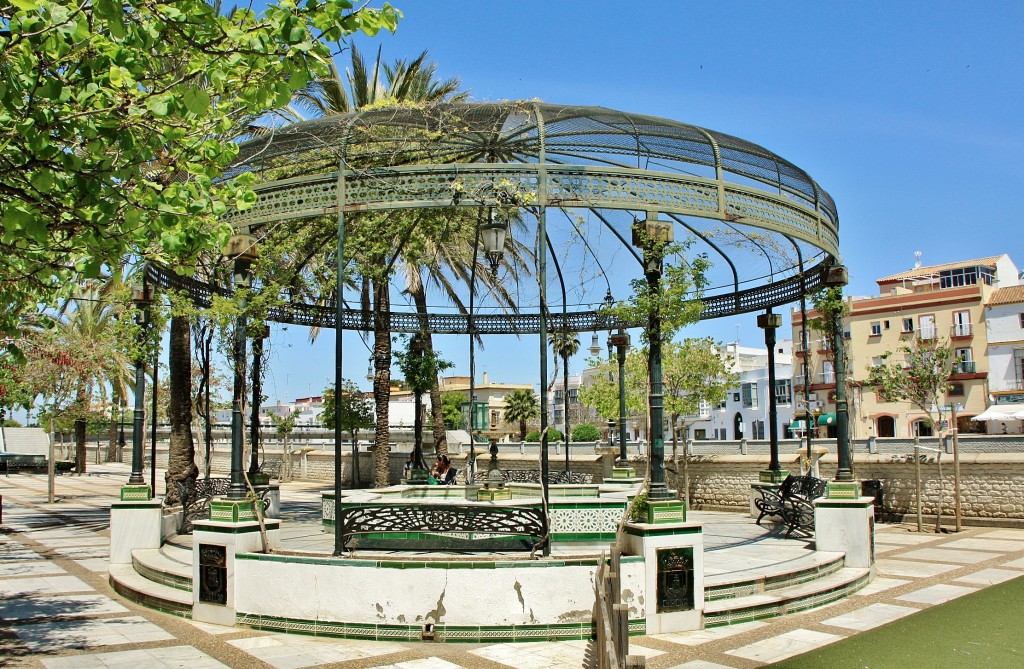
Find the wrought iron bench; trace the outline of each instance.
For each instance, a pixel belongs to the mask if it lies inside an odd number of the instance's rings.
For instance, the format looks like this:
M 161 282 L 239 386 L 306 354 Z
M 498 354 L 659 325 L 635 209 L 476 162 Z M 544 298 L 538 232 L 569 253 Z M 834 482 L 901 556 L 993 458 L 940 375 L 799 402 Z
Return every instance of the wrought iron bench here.
M 342 507 L 339 521 L 343 544 L 347 549 L 364 548 L 388 550 L 432 550 L 459 551 L 528 550 L 532 553 L 543 546 L 548 534 L 547 520 L 542 510 L 527 506 L 460 505 L 438 504 L 362 504 Z
M 193 521 L 198 519 L 205 520 L 209 518 L 210 500 L 214 497 L 227 495 L 230 487 L 230 478 L 212 477 L 210 478 L 189 479 L 177 482 L 183 513 L 182 522 L 178 534 L 191 534 L 193 529 Z M 255 490 L 263 505 L 264 513 L 270 507 L 269 487 L 256 486 Z
M 548 478 L 549 485 L 556 484 L 592 484 L 592 475 L 580 472 L 567 472 L 563 470 L 555 472 L 549 471 Z M 500 469 L 503 482 L 540 484 L 540 474 L 538 470 Z M 474 479 L 476 483 L 486 483 L 488 471 L 484 468 L 478 468 Z
M 824 495 L 827 481 L 809 476 L 788 476 L 777 490 L 762 486 L 755 486 L 762 498 L 754 501 L 755 506 L 761 512 L 756 521 L 759 526 L 763 517 L 778 517 L 787 528 L 786 537 L 790 536 L 793 531 L 798 529 L 808 535 L 812 532 L 814 524 L 814 511 L 813 500 Z

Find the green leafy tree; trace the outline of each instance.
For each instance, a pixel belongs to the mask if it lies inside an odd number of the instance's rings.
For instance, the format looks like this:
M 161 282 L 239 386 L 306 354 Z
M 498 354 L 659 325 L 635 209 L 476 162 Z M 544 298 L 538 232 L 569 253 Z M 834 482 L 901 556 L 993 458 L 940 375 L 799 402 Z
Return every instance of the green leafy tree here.
M 465 426 L 465 418 L 462 412 L 462 405 L 465 400 L 465 396 L 457 392 L 444 392 L 441 396 L 443 415 L 446 429 L 455 430 L 463 429 Z
M 283 416 L 275 414 L 271 414 L 271 421 L 277 434 L 282 440 L 282 462 L 283 464 L 281 474 L 282 483 L 291 480 L 291 457 L 289 441 L 289 436 L 295 429 L 297 417 L 301 414 L 300 410 L 296 409 Z
M 548 440 L 549 444 L 563 440 L 564 435 L 558 429 L 548 427 Z M 540 442 L 541 438 L 541 432 L 538 430 L 533 430 L 527 433 L 524 440 L 527 442 Z
M 171 4 L 149 0 L 74 2 L 67 0 L 22 0 L 0 4 L 0 63 L 0 213 L 4 233 L 0 237 L 0 302 L 12 306 L 0 316 L 0 330 L 13 332 L 24 309 L 41 302 L 53 304 L 83 277 L 94 277 L 130 252 L 152 258 L 179 257 L 183 249 L 219 248 L 231 230 L 219 217 L 230 207 L 246 208 L 255 201 L 248 177 L 220 180 L 223 170 L 238 154 L 231 130 L 238 122 L 282 105 L 312 78 L 324 72 L 332 54 L 328 45 L 355 31 L 395 30 L 400 14 L 389 5 L 355 7 L 347 0 L 282 0 L 259 13 L 241 8 L 226 14 L 203 0 L 177 0 Z
M 607 420 L 617 421 L 619 417 L 618 361 L 607 361 L 599 359 L 589 359 L 594 373 L 588 375 L 579 391 L 579 399 L 584 405 L 594 409 L 598 416 Z M 624 363 L 627 415 L 632 416 L 641 416 L 647 413 L 647 366 L 645 349 L 632 349 L 627 355 Z
M 341 401 L 342 416 L 341 423 L 342 431 L 350 434 L 352 448 L 353 470 L 352 485 L 356 486 L 361 479 L 359 471 L 359 459 L 358 436 L 360 430 L 374 428 L 374 404 L 372 399 L 361 392 L 352 380 L 344 380 Z M 324 410 L 321 416 L 321 424 L 328 429 L 335 429 L 335 389 L 333 384 L 324 389 Z
M 881 355 L 881 364 L 868 366 L 868 384 L 873 387 L 879 399 L 884 402 L 906 401 L 928 416 L 931 423 L 939 428 L 943 423 L 945 412 L 944 399 L 948 391 L 950 378 L 958 361 L 953 350 L 949 345 L 936 339 L 915 338 L 912 343 L 904 343 L 896 350 L 903 360 L 893 359 L 894 351 Z M 940 486 L 940 499 L 937 507 L 936 522 L 936 532 L 940 526 L 943 478 L 941 464 L 942 448 L 937 451 L 936 461 Z
M 505 396 L 505 408 L 503 414 L 504 421 L 511 424 L 518 424 L 520 435 L 520 440 L 525 440 L 527 432 L 527 422 L 536 419 L 540 416 L 539 397 L 532 389 L 518 389 Z
M 563 381 L 562 389 L 563 395 L 563 418 L 564 434 L 572 434 L 570 427 L 569 394 L 569 372 L 568 359 L 578 352 L 581 343 L 576 333 L 562 331 L 552 333 L 549 337 L 551 346 L 554 354 L 561 358 Z M 566 453 L 566 471 L 569 467 L 569 450 L 567 446 Z

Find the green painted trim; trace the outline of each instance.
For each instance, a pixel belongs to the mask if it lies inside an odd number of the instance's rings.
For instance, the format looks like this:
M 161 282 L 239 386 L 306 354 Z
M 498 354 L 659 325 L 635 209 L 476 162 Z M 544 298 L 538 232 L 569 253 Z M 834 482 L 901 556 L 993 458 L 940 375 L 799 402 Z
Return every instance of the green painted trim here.
M 237 625 L 263 630 L 354 639 L 420 641 L 423 629 L 422 625 L 397 625 L 332 622 L 257 615 L 238 612 L 235 619 Z M 433 624 L 434 639 L 449 642 L 489 643 L 500 642 L 558 640 L 581 640 L 590 639 L 593 633 L 593 622 L 586 622 L 543 625 L 481 626 L 468 626 Z M 629 620 L 629 635 L 640 635 L 646 633 L 646 620 Z
M 533 560 L 525 558 L 519 561 L 499 560 L 365 560 L 346 558 L 293 556 L 257 553 L 240 553 L 235 556 L 238 560 L 266 561 L 293 564 L 303 564 L 380 569 L 496 569 L 529 568 L 574 567 L 580 566 L 594 567 L 600 564 L 600 558 L 569 560 Z M 644 563 L 644 556 L 622 556 L 621 563 Z
M 648 500 L 647 517 L 649 524 L 677 523 L 686 521 L 686 510 L 685 503 L 677 500 Z
M 848 501 L 840 499 L 835 500 L 816 500 L 814 504 L 816 508 L 868 508 L 873 506 L 873 501 L 861 502 L 857 500 L 850 500 Z
M 702 534 L 703 529 L 701 525 L 682 527 L 662 527 L 648 524 L 642 525 L 627 523 L 625 529 L 625 533 L 635 536 L 662 536 L 675 535 Z
M 147 485 L 125 485 L 120 488 L 120 501 L 147 501 L 153 499 L 153 490 Z
M 758 477 L 758 481 L 761 483 L 782 483 L 789 474 L 789 470 L 781 470 L 777 472 L 770 470 L 760 470 Z
M 245 525 L 236 525 L 225 523 L 218 521 L 207 521 L 208 523 L 213 522 L 219 523 L 216 525 L 194 523 L 194 529 L 198 531 L 214 533 L 231 534 L 243 534 L 259 532 L 260 528 L 258 523 L 251 521 L 239 521 L 247 524 Z M 280 521 L 265 521 L 265 526 L 267 530 L 279 530 L 280 526 Z

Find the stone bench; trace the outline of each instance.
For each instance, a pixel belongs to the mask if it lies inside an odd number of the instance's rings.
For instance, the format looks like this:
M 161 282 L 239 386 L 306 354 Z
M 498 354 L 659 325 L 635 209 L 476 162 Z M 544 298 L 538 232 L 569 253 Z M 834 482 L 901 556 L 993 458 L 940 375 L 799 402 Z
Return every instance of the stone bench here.
M 342 506 L 340 525 L 343 545 L 349 549 L 362 548 L 388 550 L 431 551 L 469 551 L 528 550 L 534 552 L 543 546 L 548 536 L 547 520 L 542 510 L 528 506 L 499 506 L 487 504 L 407 503 L 389 504 L 363 504 Z
M 814 511 L 813 500 L 824 495 L 826 488 L 826 481 L 810 476 L 788 476 L 777 489 L 765 486 L 752 486 L 762 497 L 753 502 L 760 513 L 756 521 L 759 526 L 764 517 L 778 517 L 787 528 L 786 537 L 790 536 L 793 531 L 798 529 L 808 535 L 812 533 L 814 528 Z

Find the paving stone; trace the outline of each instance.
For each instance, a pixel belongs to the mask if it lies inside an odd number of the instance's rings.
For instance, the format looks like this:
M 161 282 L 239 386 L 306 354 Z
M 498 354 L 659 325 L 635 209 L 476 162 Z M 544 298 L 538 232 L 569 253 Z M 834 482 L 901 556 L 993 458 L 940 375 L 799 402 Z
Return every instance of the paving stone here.
M 694 660 L 668 668 L 670 669 L 733 669 L 733 667 L 703 660 Z
M 750 660 L 766 663 L 777 662 L 789 657 L 807 652 L 842 639 L 844 636 L 803 629 L 797 629 L 786 633 L 746 645 L 737 649 L 724 651 L 726 654 Z
M 1020 558 L 1000 565 L 1002 567 L 1007 567 L 1017 569 L 1024 569 L 1024 558 Z
M 24 562 L 0 562 L 0 578 L 6 578 L 58 574 L 66 574 L 67 572 L 58 565 L 48 561 L 36 560 Z
M 876 561 L 877 573 L 895 576 L 904 576 L 918 578 L 931 577 L 959 568 L 955 565 L 932 563 L 893 559 L 881 559 Z
M 137 667 L 143 669 L 180 669 L 184 667 L 191 669 L 229 669 L 228 667 L 192 646 L 173 646 L 160 648 L 133 650 L 45 659 L 41 661 L 47 669 L 125 669 Z
M 913 550 L 897 556 L 891 556 L 895 559 L 911 559 L 964 564 L 975 564 L 989 560 L 999 556 L 999 554 L 979 551 L 950 549 L 939 547 Z
M 858 631 L 864 631 L 893 621 L 918 611 L 919 609 L 882 603 L 877 603 L 822 621 L 823 624 Z
M 941 536 L 934 534 L 914 533 L 908 533 L 901 531 L 881 531 L 876 533 L 876 543 L 908 545 L 915 545 L 937 541 Z
M 910 580 L 888 578 L 879 576 L 876 576 L 868 585 L 854 593 L 855 596 L 871 596 L 890 589 L 904 585 L 911 582 Z
M 429 657 L 414 660 L 385 665 L 379 665 L 368 669 L 464 669 L 462 666 L 437 657 Z
M 265 636 L 228 640 L 227 643 L 279 669 L 295 669 L 323 664 L 364 659 L 403 651 L 407 648 L 399 643 L 340 639 L 318 639 L 296 635 L 274 634 Z
M 176 637 L 141 617 L 128 617 L 122 618 L 73 620 L 14 626 L 12 630 L 32 652 L 51 652 L 113 645 L 136 644 L 154 641 L 172 640 Z
M 28 597 L 5 601 L 0 609 L 0 619 L 15 621 L 44 618 L 64 618 L 117 613 L 129 613 L 128 609 L 108 597 L 98 594 L 75 594 L 49 597 Z
M 938 584 L 911 592 L 896 598 L 897 600 L 927 604 L 940 604 L 970 593 L 976 592 L 978 588 L 973 588 L 948 584 Z
M 971 574 L 957 578 L 956 582 L 966 583 L 985 586 L 991 585 L 1022 577 L 1020 571 L 992 568 L 980 570 Z
M 1024 542 L 1003 539 L 974 537 L 959 539 L 942 544 L 942 549 L 959 549 L 998 552 L 1011 552 L 1024 550 Z
M 9 598 L 50 594 L 63 594 L 75 592 L 86 592 L 95 590 L 83 581 L 71 575 L 64 576 L 49 576 L 0 579 L 0 598 Z
M 734 624 L 699 630 L 651 635 L 651 638 L 689 646 L 695 646 L 741 634 L 768 626 L 768 622 L 758 621 Z

